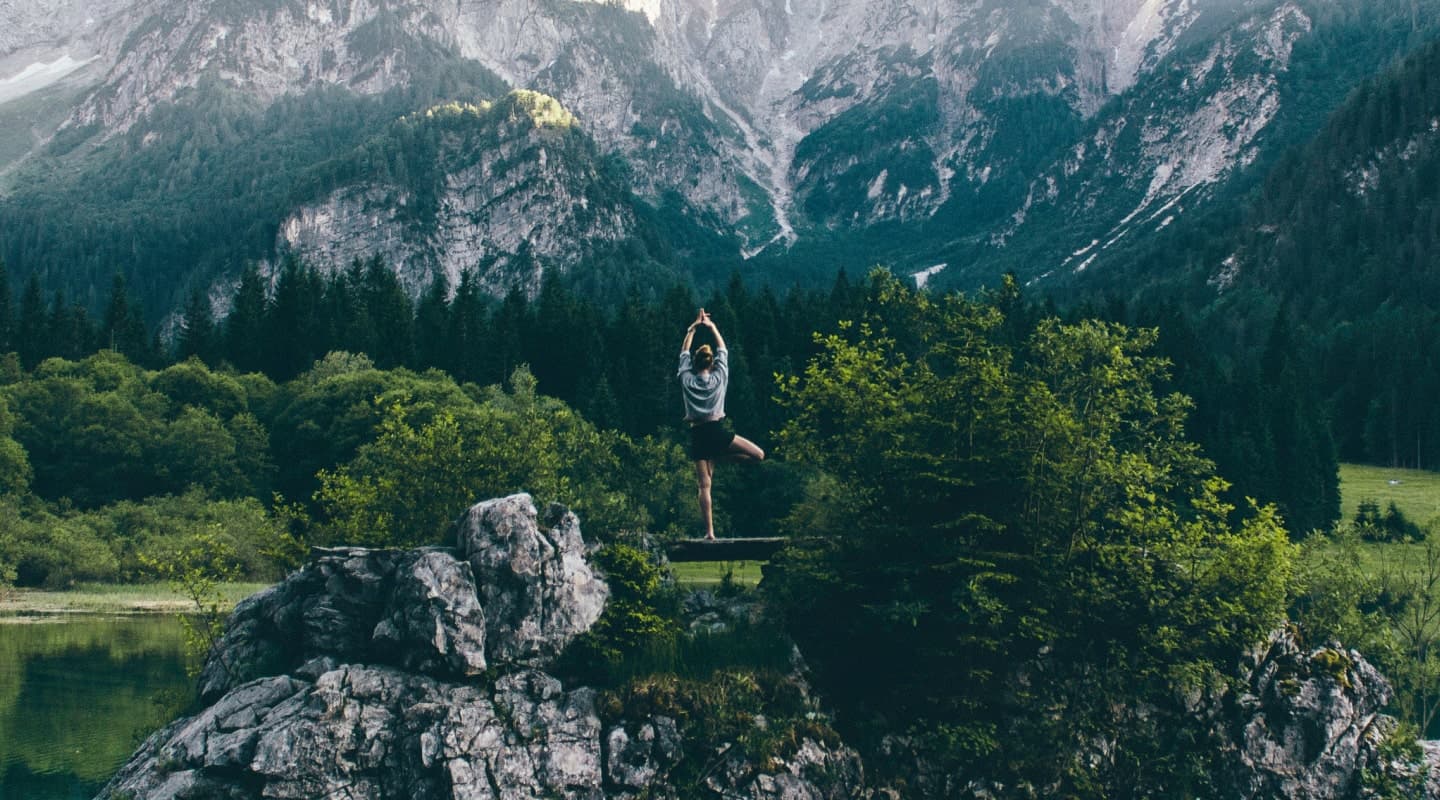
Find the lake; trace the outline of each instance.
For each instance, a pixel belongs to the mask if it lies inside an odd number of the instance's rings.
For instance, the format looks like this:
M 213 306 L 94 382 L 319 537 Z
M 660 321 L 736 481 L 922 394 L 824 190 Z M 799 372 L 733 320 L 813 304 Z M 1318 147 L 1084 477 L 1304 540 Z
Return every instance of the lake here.
M 172 719 L 188 701 L 193 682 L 185 674 L 184 638 L 179 621 L 170 615 L 117 617 L 72 615 L 62 619 L 0 623 L 0 800 L 67 800 L 92 798 L 149 732 Z

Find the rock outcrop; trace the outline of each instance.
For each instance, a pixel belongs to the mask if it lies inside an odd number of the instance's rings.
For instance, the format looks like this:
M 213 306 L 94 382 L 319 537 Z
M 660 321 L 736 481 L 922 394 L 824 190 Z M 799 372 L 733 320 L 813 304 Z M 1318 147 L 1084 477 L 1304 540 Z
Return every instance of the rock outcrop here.
M 457 549 L 377 550 L 346 548 L 318 550 L 308 565 L 283 582 L 240 603 L 200 677 L 203 710 L 155 732 L 98 796 L 149 800 L 295 798 L 414 798 L 418 800 L 505 798 L 837 798 L 857 796 L 863 778 L 855 751 L 804 739 L 790 752 L 756 765 L 732 742 L 714 742 L 715 767 L 679 789 L 670 780 L 685 758 L 683 723 L 663 714 L 605 720 L 592 687 L 568 688 L 543 669 L 601 617 L 609 588 L 586 562 L 578 520 L 564 508 L 553 505 L 541 519 L 527 494 L 478 503 L 459 520 Z
M 1408 797 L 1440 797 L 1424 787 L 1424 773 L 1440 763 L 1427 758 L 1425 764 L 1391 760 L 1381 748 L 1398 723 L 1382 712 L 1392 696 L 1389 682 L 1357 652 L 1334 644 L 1307 649 L 1292 628 L 1285 628 L 1250 653 L 1242 667 L 1245 680 L 1208 710 L 1215 720 L 1217 738 L 1224 743 L 1223 770 L 1215 776 L 1216 787 L 1233 797 L 1342 798 L 1365 796 L 1366 783 L 1387 780 L 1409 788 Z

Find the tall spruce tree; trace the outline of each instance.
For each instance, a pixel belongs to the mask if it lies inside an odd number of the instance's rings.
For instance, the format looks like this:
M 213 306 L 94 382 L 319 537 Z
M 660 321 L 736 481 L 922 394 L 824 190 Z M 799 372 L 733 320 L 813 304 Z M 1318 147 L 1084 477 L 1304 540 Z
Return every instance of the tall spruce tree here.
M 485 303 L 473 271 L 466 268 L 462 273 L 454 296 L 449 307 L 449 318 L 445 349 L 442 359 L 443 367 L 462 382 L 480 382 L 484 372 L 488 339 Z
M 225 357 L 238 369 L 245 372 L 258 372 L 264 369 L 264 360 L 262 348 L 265 321 L 266 295 L 265 285 L 257 266 L 251 262 L 244 268 L 228 315 L 225 319 L 223 341 Z
M 309 367 L 322 354 L 316 351 L 322 340 L 318 312 L 321 305 L 323 285 L 314 270 L 305 265 L 292 252 L 283 259 L 273 298 L 266 310 L 263 333 L 266 344 L 263 364 L 265 373 L 277 380 L 288 380 Z
M 27 280 L 21 299 L 19 317 L 16 330 L 16 347 L 25 370 L 32 369 L 48 354 L 49 344 L 49 333 L 46 308 L 38 275 L 31 273 Z
M 366 262 L 363 281 L 363 297 L 371 328 L 371 343 L 368 352 L 378 367 L 385 369 L 411 365 L 414 359 L 413 306 L 395 274 L 386 264 L 382 256 L 377 254 Z
M 143 317 L 131 298 L 123 274 L 117 272 L 112 279 L 111 293 L 99 333 L 101 347 L 119 352 L 136 364 L 147 364 L 150 360 L 150 339 L 146 331 Z
M 191 357 L 195 357 L 208 364 L 217 364 L 219 352 L 219 338 L 208 295 L 203 287 L 198 286 L 189 294 L 177 341 L 176 351 L 177 359 L 182 361 Z
M 14 337 L 16 322 L 8 271 L 4 259 L 0 257 L 0 353 L 10 352 L 14 347 Z
M 447 350 L 450 322 L 450 311 L 448 303 L 449 283 L 443 270 L 437 272 L 431 283 L 416 305 L 414 326 L 415 336 L 415 365 L 420 368 L 446 368 Z

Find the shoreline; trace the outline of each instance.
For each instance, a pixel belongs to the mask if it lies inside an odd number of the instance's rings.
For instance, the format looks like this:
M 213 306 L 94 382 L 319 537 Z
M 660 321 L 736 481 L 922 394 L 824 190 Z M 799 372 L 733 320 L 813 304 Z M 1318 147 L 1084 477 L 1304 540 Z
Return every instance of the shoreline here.
M 136 616 L 178 614 L 193 609 L 192 602 L 165 584 L 112 585 L 90 584 L 67 590 L 50 590 L 19 588 L 0 591 L 0 625 L 45 622 L 61 622 L 71 617 L 94 616 Z M 266 583 L 234 583 L 219 586 L 223 599 L 222 611 L 232 609 L 240 600 L 271 585 Z

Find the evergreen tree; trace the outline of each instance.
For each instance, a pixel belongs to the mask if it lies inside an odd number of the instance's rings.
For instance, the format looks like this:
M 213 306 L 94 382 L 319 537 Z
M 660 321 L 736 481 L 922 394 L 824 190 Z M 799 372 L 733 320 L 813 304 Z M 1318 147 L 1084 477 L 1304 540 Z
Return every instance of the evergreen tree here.
M 99 334 L 102 347 L 120 352 L 136 364 L 147 364 L 150 359 L 149 339 L 142 316 L 131 300 L 123 274 L 117 272 L 112 279 L 111 294 L 103 318 Z
M 443 368 L 447 370 L 460 382 L 481 382 L 485 367 L 487 346 L 487 331 L 485 306 L 473 270 L 465 269 L 462 273 L 455 295 L 450 304 L 446 343 L 441 355 Z
M 323 286 L 314 270 L 304 265 L 292 254 L 287 254 L 283 261 L 272 302 L 267 306 L 263 333 L 266 342 L 264 368 L 266 374 L 277 380 L 288 380 L 308 368 L 322 353 L 315 352 L 322 341 L 318 313 L 321 303 Z
M 14 312 L 13 301 L 7 268 L 3 258 L 0 258 L 0 353 L 10 352 L 15 346 L 14 338 L 16 323 Z
M 378 253 L 366 263 L 364 274 L 363 295 L 371 330 L 371 346 L 367 351 L 380 369 L 387 369 L 411 364 L 414 359 L 414 310 L 409 298 L 393 272 Z
M 437 271 L 436 275 L 416 306 L 414 327 L 415 333 L 415 365 L 419 368 L 446 368 L 448 339 L 450 332 L 450 309 L 448 303 L 449 284 L 444 271 Z
M 265 334 L 266 288 L 257 266 L 251 262 L 242 272 L 240 281 L 224 326 L 224 352 L 229 361 L 238 369 L 244 372 L 258 372 L 264 368 L 264 354 L 262 348 Z
M 84 308 L 78 305 L 71 305 L 67 300 L 63 290 L 56 290 L 52 299 L 46 324 L 46 339 L 43 352 L 45 356 L 56 356 L 67 359 L 75 360 L 90 352 L 94 335 Z
M 482 373 L 478 377 L 480 383 L 488 385 L 501 383 L 508 377 L 511 371 L 524 360 L 523 337 L 528 327 L 529 306 L 522 292 L 517 287 L 511 289 L 491 319 L 487 331 L 488 336 L 482 362 Z
M 20 311 L 16 333 L 16 346 L 25 370 L 33 369 L 49 352 L 49 332 L 46 309 L 38 276 L 32 272 L 27 280 L 21 300 Z
M 217 328 L 214 320 L 208 295 L 202 287 L 197 286 L 190 294 L 187 302 L 178 337 L 176 351 L 177 360 L 182 361 L 195 356 L 207 364 L 215 364 L 219 353 Z

